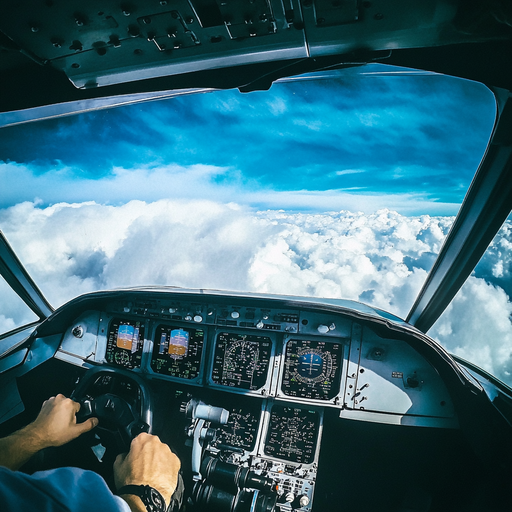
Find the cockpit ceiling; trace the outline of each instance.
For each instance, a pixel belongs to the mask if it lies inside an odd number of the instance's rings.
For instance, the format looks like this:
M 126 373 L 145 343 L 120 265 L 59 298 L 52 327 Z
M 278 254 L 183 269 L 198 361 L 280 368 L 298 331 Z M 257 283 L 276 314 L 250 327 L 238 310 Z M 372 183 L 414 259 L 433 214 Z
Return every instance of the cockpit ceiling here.
M 135 0 L 131 1 L 99 0 L 85 2 L 78 0 L 61 1 L 5 0 L 0 8 L 0 48 L 19 52 L 42 66 L 63 72 L 77 88 L 92 88 L 205 70 L 276 61 L 289 61 L 345 54 L 344 62 L 367 62 L 373 52 L 382 52 L 382 56 L 389 56 L 391 50 L 429 47 L 508 38 L 510 33 L 503 7 L 497 6 L 468 7 L 465 2 L 430 0 L 412 3 L 405 0 L 370 1 L 292 0 Z

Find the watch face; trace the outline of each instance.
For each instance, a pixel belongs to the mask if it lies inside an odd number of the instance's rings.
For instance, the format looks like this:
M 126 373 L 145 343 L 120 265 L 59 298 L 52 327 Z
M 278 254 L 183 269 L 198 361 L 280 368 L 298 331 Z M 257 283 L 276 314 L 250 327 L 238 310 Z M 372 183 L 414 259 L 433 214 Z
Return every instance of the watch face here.
M 165 512 L 166 510 L 165 501 L 160 493 L 155 489 L 146 485 L 144 494 L 141 498 L 148 512 Z

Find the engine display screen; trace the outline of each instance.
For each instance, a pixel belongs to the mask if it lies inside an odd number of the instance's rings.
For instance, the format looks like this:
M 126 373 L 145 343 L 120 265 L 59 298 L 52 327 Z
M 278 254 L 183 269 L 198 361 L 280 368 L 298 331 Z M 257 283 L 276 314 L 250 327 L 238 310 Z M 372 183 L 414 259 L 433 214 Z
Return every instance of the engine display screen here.
M 217 430 L 217 437 L 213 445 L 221 449 L 222 445 L 232 447 L 241 448 L 247 450 L 253 450 L 257 437 L 260 415 L 261 413 L 259 408 L 253 409 L 234 407 L 229 410 L 229 419 L 227 425 L 221 425 Z
M 131 368 L 140 367 L 143 348 L 144 336 L 144 323 L 137 321 L 113 319 L 110 324 L 107 341 L 106 360 L 110 363 L 127 368 Z
M 270 420 L 265 442 L 264 453 L 270 456 L 289 461 L 306 464 L 314 463 L 315 452 L 317 444 L 320 417 L 317 411 L 287 406 L 273 405 L 270 415 Z
M 285 364 L 281 387 L 284 394 L 288 396 L 321 400 L 330 400 L 338 394 L 340 386 L 342 354 L 342 344 L 320 341 L 291 339 L 286 345 Z
M 218 334 L 215 347 L 212 375 L 213 382 L 220 385 L 250 390 L 258 390 L 266 384 L 272 348 L 272 342 L 270 338 L 265 336 L 246 335 L 224 332 Z
M 202 329 L 184 328 L 175 326 L 163 325 L 159 325 L 155 332 L 155 337 L 151 362 L 151 368 L 157 373 L 174 377 L 186 379 L 194 379 L 199 375 L 204 339 L 204 332 Z

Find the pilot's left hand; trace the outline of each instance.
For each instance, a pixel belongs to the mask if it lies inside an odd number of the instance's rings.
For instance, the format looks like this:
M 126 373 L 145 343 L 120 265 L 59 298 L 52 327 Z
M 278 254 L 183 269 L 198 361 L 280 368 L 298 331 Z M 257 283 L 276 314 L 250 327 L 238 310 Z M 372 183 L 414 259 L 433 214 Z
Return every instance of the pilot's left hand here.
M 82 434 L 91 430 L 98 424 L 98 418 L 90 418 L 82 423 L 76 423 L 76 414 L 80 409 L 80 404 L 71 399 L 67 398 L 61 394 L 50 398 L 43 403 L 41 410 L 35 421 L 26 428 L 31 428 L 40 439 L 42 447 L 60 446 L 78 437 Z
M 82 423 L 76 423 L 76 414 L 80 408 L 80 404 L 62 395 L 62 393 L 45 401 L 35 421 L 18 431 L 5 438 L 0 439 L 0 465 L 13 470 L 20 468 L 33 455 L 44 448 L 60 446 L 93 429 L 98 423 L 98 418 L 90 418 Z

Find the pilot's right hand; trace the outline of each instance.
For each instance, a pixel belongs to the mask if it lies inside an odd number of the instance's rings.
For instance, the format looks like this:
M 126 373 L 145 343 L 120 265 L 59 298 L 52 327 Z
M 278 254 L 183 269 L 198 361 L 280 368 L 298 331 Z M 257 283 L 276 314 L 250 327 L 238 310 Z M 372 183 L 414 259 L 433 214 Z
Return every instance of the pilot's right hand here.
M 114 464 L 114 476 L 116 488 L 119 489 L 126 485 L 148 485 L 160 492 L 168 506 L 177 485 L 178 475 L 181 465 L 179 458 L 156 436 L 145 433 L 141 433 L 132 441 L 129 453 L 118 455 Z M 130 496 L 130 500 L 139 500 L 138 496 Z

